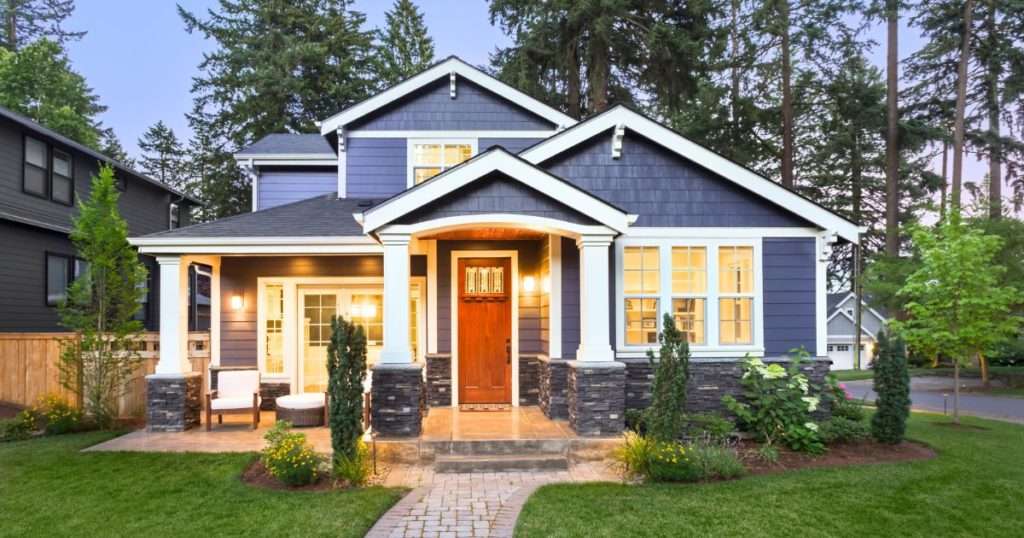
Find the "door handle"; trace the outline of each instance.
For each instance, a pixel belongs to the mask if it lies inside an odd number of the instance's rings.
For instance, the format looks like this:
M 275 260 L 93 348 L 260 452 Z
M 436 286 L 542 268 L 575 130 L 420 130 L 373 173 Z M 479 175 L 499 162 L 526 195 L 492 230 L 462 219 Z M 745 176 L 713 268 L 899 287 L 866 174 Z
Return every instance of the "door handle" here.
M 511 364 L 511 345 L 510 338 L 507 338 L 505 343 L 506 357 L 507 364 Z

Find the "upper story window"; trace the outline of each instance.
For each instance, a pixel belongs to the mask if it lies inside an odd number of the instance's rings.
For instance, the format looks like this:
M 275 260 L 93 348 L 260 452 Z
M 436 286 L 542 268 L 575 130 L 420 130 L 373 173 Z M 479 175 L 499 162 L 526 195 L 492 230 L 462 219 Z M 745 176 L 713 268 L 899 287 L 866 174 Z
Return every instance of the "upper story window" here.
M 39 196 L 44 197 L 48 197 L 47 180 L 47 147 L 45 143 L 30 137 L 25 137 L 24 174 L 24 191 Z
M 73 205 L 74 186 L 71 156 L 65 152 L 54 149 L 52 152 L 52 159 L 51 198 L 56 201 L 69 205 Z
M 169 206 L 169 229 L 177 229 L 180 225 L 180 209 L 179 204 L 175 203 L 171 203 Z
M 477 139 L 463 139 L 425 140 L 409 139 L 409 177 L 408 186 L 416 185 L 438 174 L 471 158 L 477 152 Z
M 47 253 L 45 270 L 46 284 L 46 305 L 51 306 L 56 306 L 67 297 L 67 288 L 78 278 L 88 270 L 88 263 L 84 260 L 73 256 L 53 253 Z

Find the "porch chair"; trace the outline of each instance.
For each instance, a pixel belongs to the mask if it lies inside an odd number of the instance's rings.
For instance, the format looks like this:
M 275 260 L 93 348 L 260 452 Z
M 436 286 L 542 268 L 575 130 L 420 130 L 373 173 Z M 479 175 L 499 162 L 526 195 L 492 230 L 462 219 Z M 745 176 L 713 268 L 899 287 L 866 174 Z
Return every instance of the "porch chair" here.
M 206 400 L 206 428 L 209 432 L 212 426 L 211 414 L 216 413 L 218 417 L 218 424 L 223 424 L 223 414 L 242 414 L 251 413 L 253 430 L 257 429 L 260 421 L 260 372 L 256 370 L 244 371 L 222 371 L 217 374 L 217 389 L 207 393 Z

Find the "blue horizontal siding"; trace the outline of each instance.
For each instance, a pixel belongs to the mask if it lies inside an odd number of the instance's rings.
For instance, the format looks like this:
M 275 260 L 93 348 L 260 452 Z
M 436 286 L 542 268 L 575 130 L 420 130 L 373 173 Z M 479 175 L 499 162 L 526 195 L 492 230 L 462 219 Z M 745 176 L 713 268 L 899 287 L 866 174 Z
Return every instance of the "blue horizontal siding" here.
M 376 130 L 540 130 L 553 129 L 555 125 L 535 114 L 483 88 L 463 79 L 457 80 L 456 99 L 451 99 L 449 92 L 449 83 L 446 77 L 394 103 L 375 112 L 351 125 L 349 129 Z
M 264 209 L 311 198 L 319 195 L 337 192 L 337 172 L 281 172 L 265 171 L 260 173 L 258 189 L 258 209 Z
M 351 198 L 386 198 L 405 190 L 407 182 L 407 140 L 403 138 L 351 138 L 347 140 L 346 174 L 347 196 Z
M 764 340 L 767 356 L 787 355 L 790 350 L 803 347 L 813 355 L 816 350 L 816 258 L 814 238 L 764 238 L 762 251 L 764 292 L 763 298 L 764 318 Z

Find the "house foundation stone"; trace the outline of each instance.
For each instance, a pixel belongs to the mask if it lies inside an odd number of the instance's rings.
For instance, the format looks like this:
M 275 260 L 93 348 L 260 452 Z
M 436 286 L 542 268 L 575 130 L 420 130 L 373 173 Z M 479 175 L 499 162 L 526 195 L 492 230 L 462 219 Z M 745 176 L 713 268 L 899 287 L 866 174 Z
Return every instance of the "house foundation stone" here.
M 539 356 L 537 365 L 538 369 L 538 403 L 543 413 L 550 419 L 568 419 L 568 365 L 570 361 L 559 359 L 552 359 L 545 356 Z
M 200 425 L 202 381 L 202 375 L 197 372 L 180 374 L 154 374 L 146 377 L 146 400 L 147 430 L 153 432 L 180 432 Z
M 426 407 L 450 407 L 452 402 L 451 354 L 426 354 Z
M 620 434 L 624 429 L 626 367 L 622 362 L 600 362 L 570 361 L 568 369 L 568 410 L 570 427 L 580 436 L 607 436 Z
M 380 363 L 372 367 L 372 395 L 371 412 L 372 427 L 377 434 L 384 437 L 418 437 L 422 430 L 422 417 L 427 401 L 422 364 L 403 364 Z

